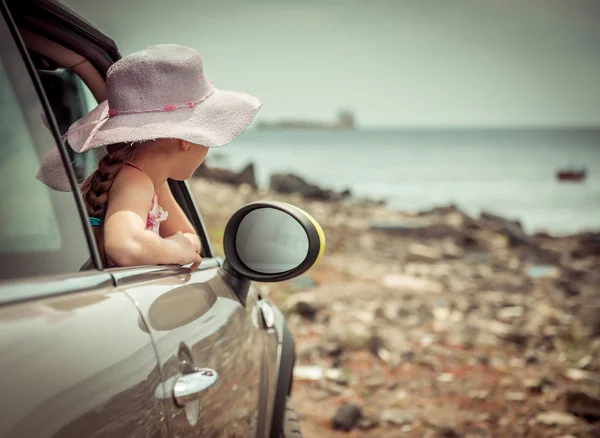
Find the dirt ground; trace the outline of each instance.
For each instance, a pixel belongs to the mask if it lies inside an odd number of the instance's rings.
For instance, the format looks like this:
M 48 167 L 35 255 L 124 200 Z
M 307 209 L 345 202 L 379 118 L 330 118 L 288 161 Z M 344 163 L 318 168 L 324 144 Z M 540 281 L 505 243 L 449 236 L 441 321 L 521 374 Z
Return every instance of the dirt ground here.
M 296 341 L 297 359 L 292 401 L 300 415 L 304 437 L 600 437 L 600 239 L 593 233 L 558 238 L 547 235 L 527 236 L 517 224 L 491 215 L 473 219 L 450 207 L 422 213 L 395 213 L 376 203 L 352 201 L 326 202 L 306 200 L 296 195 L 281 195 L 196 179 L 191 184 L 213 242 L 221 242 L 225 224 L 232 213 L 247 202 L 262 199 L 284 200 L 310 212 L 324 227 L 328 242 L 325 257 L 305 275 L 282 283 L 263 285 L 272 300 L 285 311 Z M 216 245 L 215 252 L 222 254 L 222 246 Z

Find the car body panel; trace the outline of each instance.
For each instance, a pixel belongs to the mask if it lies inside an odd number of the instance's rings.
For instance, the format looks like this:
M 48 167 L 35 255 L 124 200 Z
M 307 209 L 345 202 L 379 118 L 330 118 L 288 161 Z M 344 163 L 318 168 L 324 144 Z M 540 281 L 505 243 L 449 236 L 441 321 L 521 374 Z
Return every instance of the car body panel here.
M 153 346 L 135 306 L 125 294 L 115 291 L 111 281 L 107 281 L 104 287 L 7 305 L 0 307 L 0 372 L 3 377 L 3 389 L 0 393 L 0 438 L 59 437 L 133 437 L 137 436 L 168 437 L 163 407 L 153 392 L 160 379 Z
M 165 400 L 169 410 L 168 420 L 174 435 L 179 437 L 198 436 L 264 436 L 268 393 L 268 367 L 265 363 L 265 334 L 255 296 L 250 292 L 245 307 L 224 280 L 214 259 L 208 259 L 196 272 L 191 273 L 185 268 L 172 267 L 169 274 L 152 278 L 146 275 L 133 278 L 116 276 L 117 286 L 127 293 L 138 307 L 145 320 L 156 347 L 164 388 Z M 182 355 L 195 367 L 212 369 L 218 373 L 218 382 L 201 394 L 197 403 L 191 403 L 182 408 L 175 405 L 172 395 L 175 380 L 182 375 Z

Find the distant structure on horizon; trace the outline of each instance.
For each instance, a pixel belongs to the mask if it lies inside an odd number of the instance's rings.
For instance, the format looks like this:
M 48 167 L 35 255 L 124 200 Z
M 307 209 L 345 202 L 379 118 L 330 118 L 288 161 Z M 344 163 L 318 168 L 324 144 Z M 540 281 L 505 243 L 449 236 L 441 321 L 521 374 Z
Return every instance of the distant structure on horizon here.
M 319 130 L 346 130 L 355 128 L 355 118 L 353 113 L 349 110 L 341 110 L 338 112 L 337 119 L 333 122 L 324 122 L 305 120 L 283 120 L 270 122 L 262 121 L 257 123 L 257 129 L 264 130 L 287 129 L 304 129 L 308 130 L 312 129 Z

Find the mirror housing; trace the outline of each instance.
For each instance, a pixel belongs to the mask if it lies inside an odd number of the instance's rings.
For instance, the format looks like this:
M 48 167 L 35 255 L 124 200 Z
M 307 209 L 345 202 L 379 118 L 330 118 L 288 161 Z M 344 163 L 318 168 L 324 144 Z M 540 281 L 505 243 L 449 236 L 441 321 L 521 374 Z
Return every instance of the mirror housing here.
M 275 282 L 287 280 L 304 273 L 319 260 L 325 250 L 325 237 L 322 228 L 309 214 L 294 206 L 282 202 L 261 201 L 248 204 L 237 211 L 230 219 L 225 229 L 223 245 L 226 258 L 223 269 L 240 280 L 248 280 L 260 282 Z

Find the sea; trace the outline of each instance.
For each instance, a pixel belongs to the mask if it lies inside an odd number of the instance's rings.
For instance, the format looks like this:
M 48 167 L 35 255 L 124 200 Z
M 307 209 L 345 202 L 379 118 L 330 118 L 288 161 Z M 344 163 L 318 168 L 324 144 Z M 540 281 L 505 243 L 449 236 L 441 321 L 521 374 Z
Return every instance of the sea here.
M 240 171 L 247 163 L 254 163 L 258 186 L 267 187 L 272 173 L 292 173 L 320 186 L 337 190 L 350 189 L 354 195 L 387 201 L 389 208 L 406 211 L 417 211 L 453 204 L 469 214 L 477 216 L 483 210 L 521 221 L 526 231 L 565 234 L 600 230 L 600 129 L 437 130 L 350 130 L 346 131 L 276 130 L 248 130 L 226 147 L 210 150 L 206 164 Z M 558 182 L 555 172 L 564 168 L 587 168 L 587 179 L 580 183 Z

